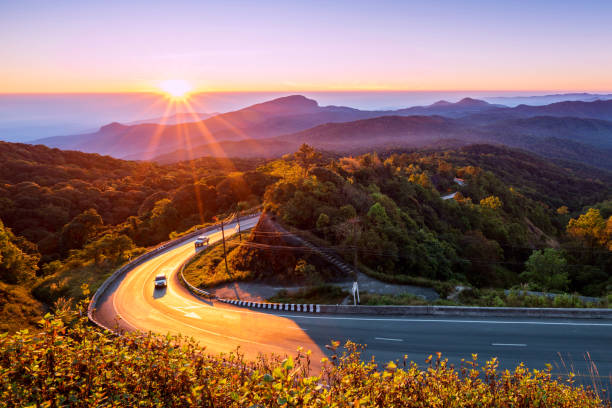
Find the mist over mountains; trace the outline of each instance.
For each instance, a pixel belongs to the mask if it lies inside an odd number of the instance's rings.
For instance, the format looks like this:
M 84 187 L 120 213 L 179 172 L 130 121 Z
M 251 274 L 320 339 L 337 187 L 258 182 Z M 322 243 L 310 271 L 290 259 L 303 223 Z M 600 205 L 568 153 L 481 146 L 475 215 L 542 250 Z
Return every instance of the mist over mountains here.
M 102 126 L 114 121 L 125 124 L 144 123 L 151 123 L 150 118 L 155 119 L 176 114 L 190 116 L 189 111 L 202 112 L 230 112 L 263 101 L 275 99 L 287 95 L 280 92 L 205 92 L 190 95 L 190 107 L 175 106 L 167 113 L 167 102 L 162 95 L 154 93 L 112 93 L 56 94 L 0 94 L 0 140 L 26 142 L 52 136 L 89 133 L 94 132 Z M 371 91 L 363 92 L 359 91 L 341 92 L 325 91 L 323 92 L 308 92 L 304 94 L 308 98 L 316 100 L 322 105 L 336 105 L 349 106 L 364 110 L 395 110 L 412 106 L 426 106 L 439 101 L 448 101 L 455 102 L 467 96 L 486 101 L 493 104 L 500 104 L 511 107 L 521 104 L 534 105 L 543 105 L 563 101 L 587 101 L 612 99 L 612 94 L 580 93 L 571 93 L 540 95 L 527 95 L 516 92 L 484 91 L 467 93 L 463 91 Z M 185 118 L 184 122 L 191 122 L 192 118 Z
M 441 101 L 425 106 L 417 106 L 395 110 L 370 111 L 341 106 L 320 106 L 316 101 L 300 95 L 292 95 L 257 104 L 238 110 L 207 117 L 200 121 L 171 124 L 181 119 L 176 117 L 167 124 L 149 123 L 127 125 L 114 122 L 90 133 L 41 139 L 36 141 L 51 147 L 110 155 L 115 157 L 139 160 L 153 160 L 166 163 L 206 156 L 225 157 L 275 157 L 292 151 L 303 142 L 322 149 L 345 153 L 359 153 L 373 148 L 418 147 L 445 144 L 496 143 L 530 150 L 547 157 L 584 162 L 603 168 L 612 168 L 609 158 L 612 151 L 612 100 L 578 101 L 565 101 L 539 106 L 521 105 L 509 107 L 471 98 L 465 98 L 455 103 Z

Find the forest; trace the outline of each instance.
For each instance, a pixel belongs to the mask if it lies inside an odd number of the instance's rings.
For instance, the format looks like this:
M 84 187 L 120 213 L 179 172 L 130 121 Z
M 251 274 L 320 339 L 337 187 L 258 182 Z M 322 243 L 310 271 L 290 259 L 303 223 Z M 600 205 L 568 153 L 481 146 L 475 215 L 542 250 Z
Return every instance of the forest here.
M 606 296 L 612 292 L 612 210 L 610 174 L 572 165 L 559 165 L 522 151 L 487 145 L 473 145 L 456 150 L 373 153 L 327 160 L 317 151 L 305 145 L 291 157 L 295 165 L 301 169 L 299 176 L 280 180 L 265 192 L 265 207 L 285 225 L 310 234 L 323 245 L 333 249 L 373 277 L 396 283 L 414 283 L 415 279 L 471 285 L 477 288 L 522 288 L 541 291 L 599 296 Z
M 47 147 L 1 142 L 0 153 L 0 327 L 11 330 L 33 325 L 43 312 L 68 299 L 81 297 L 81 286 L 87 283 L 94 291 L 114 269 L 151 247 L 202 224 L 212 223 L 215 216 L 264 203 L 265 209 L 283 225 L 309 234 L 351 262 L 357 259 L 358 267 L 375 278 L 395 282 L 443 282 L 466 283 L 477 288 L 525 287 L 529 289 L 605 296 L 611 292 L 612 206 L 611 194 L 612 174 L 573 163 L 556 163 L 522 151 L 487 145 L 473 145 L 454 150 L 392 151 L 346 157 L 320 152 L 305 145 L 297 152 L 277 160 L 204 158 L 170 165 L 125 161 L 99 155 L 53 149 Z M 325 279 L 332 279 L 329 268 L 316 264 Z M 301 261 L 301 272 L 314 269 Z M 291 280 L 293 276 L 279 276 L 280 280 Z M 453 199 L 441 199 L 456 192 Z
M 103 156 L 30 145 L 0 142 L 0 292 L 0 324 L 2 328 L 20 328 L 33 323 L 44 308 L 63 298 L 77 298 L 81 296 L 81 285 L 88 284 L 95 288 L 117 267 L 152 246 L 169 239 L 171 235 L 212 222 L 213 216 L 258 204 L 267 186 L 277 179 L 273 176 L 255 171 L 261 160 L 198 159 L 194 161 L 165 166 L 144 162 L 130 162 Z

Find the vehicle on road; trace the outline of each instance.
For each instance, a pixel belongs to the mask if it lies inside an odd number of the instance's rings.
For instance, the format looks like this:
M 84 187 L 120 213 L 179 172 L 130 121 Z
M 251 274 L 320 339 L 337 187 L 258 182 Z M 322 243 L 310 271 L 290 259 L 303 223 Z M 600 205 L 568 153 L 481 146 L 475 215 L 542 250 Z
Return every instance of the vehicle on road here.
M 196 238 L 195 243 L 195 248 L 197 248 L 204 247 L 209 245 L 209 237 L 204 236 L 200 236 Z
M 155 288 L 165 288 L 167 285 L 167 279 L 165 275 L 163 274 L 156 276 L 154 282 Z

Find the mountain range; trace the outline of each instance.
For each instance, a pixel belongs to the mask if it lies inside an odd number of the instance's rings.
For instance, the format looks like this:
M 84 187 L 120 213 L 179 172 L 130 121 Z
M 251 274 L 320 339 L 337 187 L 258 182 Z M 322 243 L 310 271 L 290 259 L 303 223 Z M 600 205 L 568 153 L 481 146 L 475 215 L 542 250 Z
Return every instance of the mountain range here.
M 235 111 L 216 115 L 197 122 L 172 124 L 149 123 L 128 125 L 112 123 L 92 133 L 41 139 L 35 142 L 53 147 L 99 153 L 129 159 L 172 162 L 205 156 L 246 157 L 272 157 L 291 152 L 303 142 L 322 149 L 341 152 L 354 152 L 383 147 L 419 147 L 452 140 L 456 143 L 467 144 L 477 142 L 497 143 L 531 150 L 549 157 L 578 161 L 586 161 L 595 166 L 612 168 L 609 158 L 612 152 L 612 100 L 578 101 L 564 101 L 541 106 L 520 105 L 512 108 L 466 97 L 457 103 L 442 101 L 426 106 L 418 106 L 396 110 L 369 111 L 340 106 L 321 106 L 315 101 L 300 95 L 292 95 L 257 104 Z
M 127 123 L 127 125 L 148 124 L 159 124 L 172 125 L 184 123 L 196 122 L 210 118 L 219 114 L 218 112 L 212 113 L 200 113 L 192 112 L 186 113 L 182 112 L 171 115 L 134 121 Z

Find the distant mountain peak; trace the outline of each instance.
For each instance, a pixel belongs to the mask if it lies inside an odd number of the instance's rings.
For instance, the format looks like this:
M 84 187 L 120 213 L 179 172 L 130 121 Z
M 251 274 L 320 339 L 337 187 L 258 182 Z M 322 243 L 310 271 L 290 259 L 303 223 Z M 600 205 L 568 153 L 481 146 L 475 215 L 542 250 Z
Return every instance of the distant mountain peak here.
M 317 101 L 307 98 L 302 95 L 290 95 L 288 96 L 282 97 L 254 105 L 246 109 L 269 112 L 272 111 L 285 111 L 300 112 L 317 110 L 319 106 Z
M 112 123 L 105 125 L 100 128 L 100 131 L 103 132 L 115 131 L 126 128 L 129 126 L 120 123 L 118 122 L 112 122 Z
M 457 102 L 456 105 L 461 106 L 486 106 L 491 105 L 487 102 L 482 100 L 466 97 Z
M 452 103 L 445 100 L 440 100 L 430 105 L 432 107 L 443 106 L 447 106 L 452 105 Z

